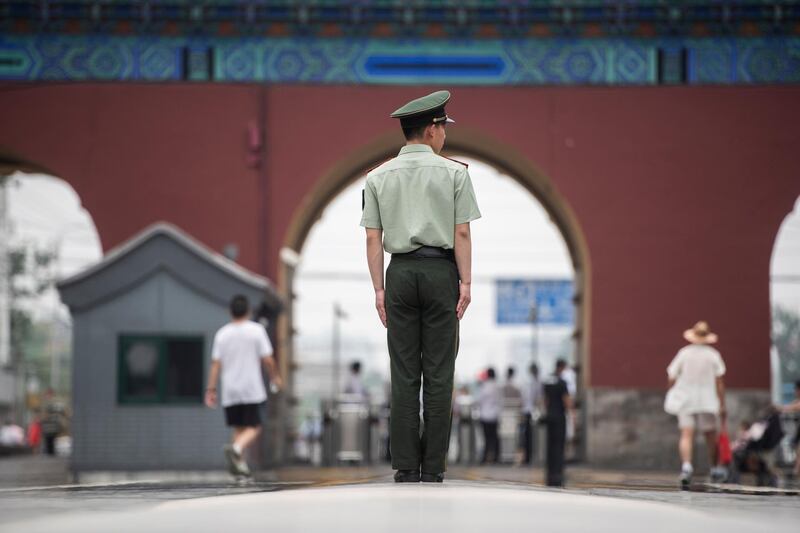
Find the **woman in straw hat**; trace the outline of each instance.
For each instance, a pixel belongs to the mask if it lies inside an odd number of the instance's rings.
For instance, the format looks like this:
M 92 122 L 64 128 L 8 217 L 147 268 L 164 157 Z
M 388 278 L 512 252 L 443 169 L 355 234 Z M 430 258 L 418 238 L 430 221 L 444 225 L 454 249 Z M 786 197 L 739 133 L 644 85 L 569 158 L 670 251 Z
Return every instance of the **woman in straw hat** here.
M 696 429 L 704 433 L 712 467 L 711 474 L 712 481 L 724 480 L 725 470 L 717 465 L 717 430 L 720 416 L 724 420 L 726 413 L 725 408 L 723 376 L 726 368 L 719 352 L 711 346 L 718 341 L 718 336 L 711 332 L 707 323 L 701 320 L 684 332 L 684 337 L 690 344 L 680 350 L 667 368 L 671 390 L 670 393 L 679 405 L 672 405 L 668 411 L 678 415 L 678 426 L 680 430 L 679 453 L 682 464 L 681 468 L 680 481 L 683 488 L 688 488 L 693 472 L 691 460 L 694 435 Z

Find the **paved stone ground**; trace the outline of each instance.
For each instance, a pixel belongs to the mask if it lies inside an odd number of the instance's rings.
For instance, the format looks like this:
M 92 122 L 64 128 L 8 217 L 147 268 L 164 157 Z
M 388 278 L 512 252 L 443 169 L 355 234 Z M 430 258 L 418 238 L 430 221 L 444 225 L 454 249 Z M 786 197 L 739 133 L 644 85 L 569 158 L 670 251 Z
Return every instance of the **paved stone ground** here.
M 70 483 L 72 479 L 69 469 L 67 459 L 60 457 L 41 455 L 21 455 L 0 457 L 0 488 L 32 486 L 56 485 Z
M 78 486 L 72 485 L 43 488 L 0 489 L 0 531 L 6 531 L 5 527 L 13 523 L 22 523 L 44 516 L 53 517 L 57 515 L 90 514 L 101 512 L 132 510 L 147 510 L 163 502 L 274 491 L 300 485 L 292 483 L 272 483 L 258 482 L 248 486 L 241 486 L 233 482 L 225 483 L 202 483 L 134 482 L 124 483 Z
M 800 496 L 735 494 L 714 492 L 700 482 L 691 493 L 676 490 L 674 472 L 605 471 L 581 467 L 570 467 L 567 490 L 549 490 L 540 486 L 542 472 L 538 469 L 506 467 L 451 467 L 445 484 L 394 485 L 388 467 L 315 469 L 299 467 L 259 473 L 256 482 L 245 487 L 228 480 L 224 473 L 206 473 L 170 479 L 170 473 L 142 473 L 125 482 L 122 476 L 96 476 L 94 484 L 70 485 L 65 462 L 47 458 L 31 458 L 13 465 L 0 461 L 0 531 L 0 532 L 69 531 L 174 531 L 180 527 L 197 531 L 222 531 L 226 529 L 286 531 L 370 531 L 406 531 L 410 527 L 419 531 L 485 531 L 493 526 L 505 532 L 526 530 L 538 525 L 545 531 L 664 531 L 770 531 L 796 531 L 800 520 Z M 35 482 L 49 481 L 50 486 L 34 487 Z M 13 483 L 13 477 L 22 475 L 22 483 Z
M 577 464 L 566 469 L 566 483 L 568 488 L 613 488 L 675 491 L 678 485 L 678 473 L 669 471 L 613 470 L 594 468 Z M 481 467 L 472 467 L 456 466 L 451 469 L 451 474 L 463 479 L 501 481 L 539 485 L 543 485 L 544 473 L 541 468 L 499 466 Z M 742 485 L 708 483 L 707 475 L 701 472 L 696 475 L 691 488 L 692 492 L 724 492 L 740 494 L 769 495 L 793 495 L 800 496 L 800 486 L 796 480 L 788 481 L 782 479 L 780 488 L 755 487 L 755 476 L 742 474 Z
M 384 481 L 321 487 L 313 487 L 275 483 L 258 483 L 249 487 L 222 485 L 121 484 L 104 487 L 18 490 L 0 493 L 0 532 L 81 532 L 100 531 L 157 533 L 182 529 L 204 532 L 295 531 L 328 533 L 434 531 L 484 532 L 494 529 L 506 533 L 536 530 L 551 532 L 593 531 L 621 533 L 636 532 L 729 533 L 767 531 L 771 533 L 796 532 L 800 519 L 798 498 L 783 496 L 750 496 L 669 491 L 602 489 L 548 490 L 527 485 L 495 482 L 450 480 L 444 484 L 395 484 Z

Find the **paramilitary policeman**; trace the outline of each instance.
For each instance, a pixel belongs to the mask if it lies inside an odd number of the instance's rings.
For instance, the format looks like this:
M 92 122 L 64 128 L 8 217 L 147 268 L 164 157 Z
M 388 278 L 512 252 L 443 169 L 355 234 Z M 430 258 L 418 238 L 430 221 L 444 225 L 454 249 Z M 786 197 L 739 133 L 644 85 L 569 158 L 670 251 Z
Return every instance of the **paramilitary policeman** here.
M 366 228 L 368 265 L 375 292 L 376 308 L 381 321 L 388 330 L 388 347 L 391 363 L 391 406 L 390 435 L 392 467 L 397 470 L 394 479 L 398 482 L 443 482 L 450 433 L 452 393 L 459 324 L 471 300 L 471 240 L 469 223 L 481 216 L 466 165 L 439 155 L 445 142 L 447 124 L 455 122 L 444 112 L 451 95 L 448 91 L 438 91 L 407 103 L 390 115 L 400 120 L 406 143 L 397 156 L 369 172 L 364 193 L 361 226 Z M 421 382 L 423 386 L 423 431 L 420 435 L 419 394 Z M 384 287 L 383 250 L 391 254 Z

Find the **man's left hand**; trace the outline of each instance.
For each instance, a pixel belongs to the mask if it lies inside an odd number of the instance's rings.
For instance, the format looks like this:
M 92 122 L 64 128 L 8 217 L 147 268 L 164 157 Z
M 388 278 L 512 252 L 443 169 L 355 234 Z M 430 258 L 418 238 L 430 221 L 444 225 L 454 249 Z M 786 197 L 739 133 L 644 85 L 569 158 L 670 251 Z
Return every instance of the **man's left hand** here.
M 459 288 L 459 299 L 457 303 L 456 309 L 458 321 L 462 319 L 471 301 L 471 283 L 460 283 Z
M 375 305 L 380 319 L 385 328 L 387 326 L 387 320 L 385 306 L 385 290 L 376 290 L 376 301 Z

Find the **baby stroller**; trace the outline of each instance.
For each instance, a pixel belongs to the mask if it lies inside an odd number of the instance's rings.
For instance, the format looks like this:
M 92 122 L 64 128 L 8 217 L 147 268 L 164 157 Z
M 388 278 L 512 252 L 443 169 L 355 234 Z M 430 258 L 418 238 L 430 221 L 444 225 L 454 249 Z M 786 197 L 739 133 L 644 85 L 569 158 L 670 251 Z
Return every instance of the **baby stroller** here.
M 784 435 L 779 412 L 773 409 L 769 409 L 762 418 L 753 423 L 748 433 L 748 438 L 743 446 L 739 447 L 733 451 L 733 459 L 729 479 L 730 483 L 739 483 L 741 473 L 753 473 L 756 477 L 757 486 L 777 486 L 778 476 L 774 473 L 766 459 L 767 455 L 778 447 Z

